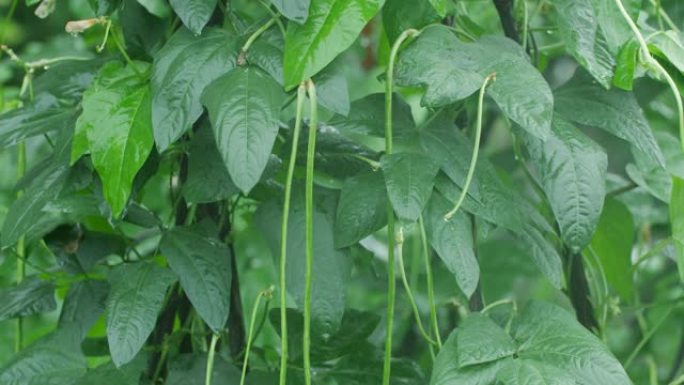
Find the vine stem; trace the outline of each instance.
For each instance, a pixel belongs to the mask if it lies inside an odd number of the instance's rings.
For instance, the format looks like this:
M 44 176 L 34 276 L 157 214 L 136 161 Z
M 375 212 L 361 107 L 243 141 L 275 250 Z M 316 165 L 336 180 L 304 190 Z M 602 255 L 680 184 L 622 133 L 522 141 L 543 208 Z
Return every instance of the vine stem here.
M 624 364 L 624 368 L 627 369 L 631 364 L 641 350 L 652 337 L 655 333 L 662 325 L 666 319 L 670 316 L 673 310 L 674 309 L 670 308 L 666 312 L 658 322 L 646 333 L 627 359 Z
M 258 294 L 254 305 L 252 311 L 250 322 L 248 335 L 246 348 L 243 362 L 241 378 L 240 385 L 244 385 L 245 383 L 247 369 L 252 343 L 256 321 L 257 314 L 260 304 L 262 298 L 266 298 L 267 302 L 271 297 L 274 289 L 275 288 L 271 287 L 267 289 L 262 291 Z
M 391 373 L 392 341 L 394 311 L 396 294 L 394 242 L 395 234 L 394 212 L 390 202 L 387 205 L 388 263 L 387 299 L 386 318 L 386 334 L 384 352 L 382 385 L 389 385 Z M 408 39 L 419 35 L 420 31 L 413 29 L 408 29 L 403 32 L 394 43 L 392 47 L 386 72 L 385 111 L 385 152 L 388 156 L 393 150 L 392 113 L 394 65 L 400 48 L 404 41 Z
M 218 341 L 220 337 L 220 334 L 214 333 L 211 340 L 208 354 L 208 358 L 206 370 L 205 381 L 205 385 L 211 385 L 213 369 L 215 357 L 216 346 Z
M 424 222 L 422 215 L 419 215 L 419 226 L 421 242 L 425 265 L 427 286 L 428 298 L 428 302 L 430 310 L 430 317 L 433 331 L 438 349 L 442 349 L 442 343 L 437 315 L 434 294 L 434 286 L 430 255 Z
M 257 38 L 267 30 L 275 23 L 279 16 L 275 15 L 266 23 L 259 28 L 253 33 L 249 37 L 240 50 L 244 53 L 246 53 Z
M 417 305 L 411 289 L 407 279 L 403 258 L 403 244 L 404 242 L 403 227 L 400 226 L 397 231 L 396 236 L 396 249 L 398 264 L 403 285 L 413 311 L 414 317 L 420 332 L 424 339 L 431 345 L 437 345 L 436 341 L 432 339 L 430 335 L 426 331 L 423 325 Z
M 307 151 L 306 176 L 305 187 L 305 226 L 306 258 L 305 284 L 304 301 L 303 346 L 303 360 L 305 383 L 307 385 L 311 385 L 311 368 L 310 353 L 312 282 L 314 250 L 313 245 L 313 186 L 315 153 L 317 126 L 317 97 L 315 85 L 311 80 L 306 81 L 307 89 L 310 102 L 310 112 L 309 131 Z
M 279 266 L 280 294 L 281 337 L 281 355 L 279 385 L 285 385 L 287 380 L 288 342 L 287 315 L 286 265 L 288 226 L 293 178 L 299 139 L 301 129 L 304 101 L 306 94 L 306 88 L 303 82 L 299 87 L 297 93 L 296 115 L 292 143 L 292 147 L 289 162 L 285 186 L 283 210 L 281 228 L 280 262 Z
M 496 79 L 496 73 L 492 73 L 486 77 L 480 89 L 478 103 L 475 139 L 473 146 L 472 155 L 469 168 L 463 188 L 457 201 L 453 209 L 444 215 L 444 220 L 448 221 L 457 213 L 464 201 L 473 178 L 476 167 L 479 154 L 479 150 L 481 137 L 483 114 L 484 97 L 487 86 Z
M 21 284 L 25 278 L 26 272 L 26 267 L 24 260 L 26 256 L 25 243 L 25 239 L 23 236 L 18 239 L 17 247 L 16 245 L 17 263 L 16 278 L 17 284 Z M 26 147 L 25 142 L 21 141 L 18 145 L 17 174 L 18 180 L 21 180 L 25 174 L 26 166 Z M 16 319 L 15 344 L 15 352 L 17 353 L 23 348 L 23 319 L 21 316 Z M 17 193 L 17 198 L 21 197 L 22 193 L 21 191 Z
M 650 53 L 647 42 L 634 22 L 626 10 L 621 0 L 614 0 L 619 9 L 621 14 L 631 29 L 640 45 L 642 54 L 647 63 L 654 71 L 665 79 L 672 91 L 676 101 L 679 118 L 679 129 L 681 146 L 684 150 L 684 104 L 681 95 L 675 82 L 666 70 L 662 66 Z

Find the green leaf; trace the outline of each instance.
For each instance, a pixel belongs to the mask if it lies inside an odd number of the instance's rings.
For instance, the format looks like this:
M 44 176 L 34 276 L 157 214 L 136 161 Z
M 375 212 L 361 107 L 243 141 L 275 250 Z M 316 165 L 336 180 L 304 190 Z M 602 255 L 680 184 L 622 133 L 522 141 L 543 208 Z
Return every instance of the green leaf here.
M 180 18 L 185 26 L 196 35 L 200 35 L 211 17 L 218 2 L 218 0 L 169 0 L 170 4 L 174 11 Z
M 4 220 L 1 237 L 1 247 L 13 246 L 20 237 L 31 234 L 41 223 L 45 216 L 46 206 L 57 199 L 69 175 L 68 154 L 71 142 L 70 140 L 61 140 L 52 156 L 48 158 L 49 163 L 40 170 L 25 189 L 21 197 L 13 202 Z M 71 135 L 67 130 L 62 136 Z
M 430 158 L 422 154 L 408 153 L 399 153 L 382 156 L 381 162 L 389 198 L 398 216 L 411 221 L 417 220 L 431 195 L 434 184 L 434 179 L 439 170 L 439 165 Z
M 459 351 L 458 358 L 458 364 L 461 368 L 469 366 L 492 362 L 507 357 L 512 356 L 517 350 L 515 343 L 507 333 L 486 315 L 476 313 L 468 316 L 459 326 L 457 336 L 457 343 Z
M 617 200 L 609 198 L 605 202 L 597 228 L 590 245 L 591 249 L 598 257 L 608 282 L 624 300 L 629 301 L 633 298 L 634 287 L 632 273 L 631 253 L 635 234 L 635 227 L 634 220 L 630 211 L 624 204 Z
M 73 283 L 70 287 L 65 297 L 59 319 L 59 325 L 61 326 L 73 323 L 78 325 L 80 329 L 80 337 L 82 341 L 85 338 L 91 328 L 104 312 L 106 302 L 106 298 L 109 292 L 109 286 L 107 282 L 94 280 L 86 280 Z
M 112 362 L 103 364 L 92 370 L 90 370 L 77 381 L 75 385 L 139 385 L 141 375 L 145 369 L 146 360 L 144 360 L 142 356 L 138 356 L 136 359 L 118 369 Z
M 635 40 L 630 40 L 621 48 L 617 57 L 617 62 L 613 79 L 612 84 L 620 89 L 628 91 L 632 91 L 635 72 L 637 65 L 638 56 L 640 48 L 639 44 Z
M 207 87 L 202 96 L 202 102 L 207 108 L 219 150 L 235 185 L 246 194 L 254 187 L 259 180 L 267 164 L 278 130 L 280 109 L 285 97 L 281 88 L 276 81 L 258 69 L 240 67 L 219 78 Z
M 270 33 L 267 30 L 259 39 L 255 41 L 246 53 L 246 58 L 249 63 L 257 66 L 273 77 L 280 85 L 283 85 L 283 57 L 284 37 L 279 33 Z
M 309 12 L 310 2 L 311 4 L 312 0 L 271 0 L 271 2 L 278 10 L 283 16 L 300 24 L 304 23 L 307 19 Z
M 69 129 L 69 125 L 72 124 L 76 115 L 76 108 L 72 106 L 66 105 L 54 96 L 50 94 L 43 93 L 38 95 L 34 101 L 25 106 L 0 115 L 0 149 L 15 145 L 25 139 L 44 134 L 54 130 L 62 130 Z
M 218 332 L 224 328 L 229 315 L 231 292 L 231 271 L 230 264 L 231 252 L 228 246 L 215 239 L 209 238 L 187 227 L 176 227 L 164 234 L 160 242 L 160 250 L 166 258 L 171 268 L 180 279 L 181 286 L 200 316 L 214 332 Z
M 590 126 L 602 129 L 626 141 L 649 157 L 654 162 L 660 165 L 665 165 L 664 157 L 647 120 L 633 93 L 623 91 L 615 89 L 605 90 L 595 84 L 586 73 L 580 72 L 568 83 L 556 90 L 555 94 L 556 102 L 556 111 L 566 119 L 582 125 Z
M 152 263 L 142 262 L 122 264 L 112 270 L 109 277 L 111 288 L 107 303 L 107 334 L 112 360 L 118 368 L 131 361 L 139 351 L 155 327 L 157 315 L 162 306 L 167 289 L 176 279 L 173 273 Z
M 235 67 L 238 49 L 237 37 L 222 29 L 209 28 L 200 36 L 196 36 L 186 29 L 181 27 L 156 55 L 152 68 L 151 84 L 152 100 L 152 119 L 155 141 L 160 152 L 165 150 L 191 128 L 203 112 L 200 96 L 209 84 Z
M 552 304 L 541 302 L 532 302 L 525 308 L 520 317 L 518 326 L 513 335 L 514 339 L 519 343 L 521 348 L 518 354 L 520 360 L 525 363 L 540 362 L 563 373 L 566 378 L 582 384 L 591 385 L 631 385 L 632 383 L 618 361 L 603 342 L 577 322 L 574 315 Z
M 166 385 L 205 385 L 205 380 L 207 361 L 207 356 L 203 354 L 196 354 L 194 355 L 181 355 L 171 361 L 168 377 Z M 212 373 L 212 383 L 217 384 L 235 384 L 239 383 L 240 373 L 233 364 L 227 362 L 219 356 L 217 356 L 214 365 Z
M 374 93 L 352 102 L 349 114 L 345 116 L 338 114 L 332 117 L 327 123 L 336 128 L 344 135 L 348 137 L 353 137 L 356 135 L 370 135 L 380 137 L 384 137 L 385 133 L 384 120 L 384 111 L 385 95 L 382 93 Z M 396 136 L 404 136 L 415 131 L 415 125 L 410 107 L 399 95 L 395 94 L 393 97 L 393 134 Z
M 314 255 L 312 281 L 312 335 L 321 336 L 332 334 L 339 329 L 344 314 L 346 286 L 351 267 L 347 255 L 333 247 L 333 227 L 327 216 L 316 208 L 313 215 L 314 241 Z M 303 310 L 305 277 L 305 223 L 303 189 L 298 189 L 293 194 L 288 225 L 286 281 L 289 295 L 291 294 L 298 309 Z M 282 214 L 282 206 L 272 200 L 261 205 L 254 218 L 255 224 L 265 237 L 274 256 L 279 256 L 280 244 L 280 229 Z
M 631 382 L 619 362 L 599 339 L 577 322 L 574 315 L 555 305 L 542 302 L 531 302 L 521 314 L 509 338 L 502 337 L 503 330 L 494 325 L 501 340 L 499 342 L 475 344 L 477 338 L 490 340 L 492 335 L 482 335 L 478 333 L 467 338 L 472 338 L 471 344 L 461 345 L 464 338 L 463 333 L 469 334 L 468 325 L 460 327 L 453 332 L 440 351 L 435 361 L 431 385 L 473 384 L 480 385 L 490 385 L 501 383 L 505 385 L 569 385 L 573 384 L 594 385 L 612 384 L 619 385 L 631 385 Z M 477 348 L 489 353 L 491 358 L 502 356 L 497 361 L 463 367 L 456 365 L 462 359 L 462 355 L 477 351 Z M 474 328 L 482 328 L 481 324 L 474 324 Z M 509 344 L 515 340 L 514 350 Z
M 130 65 L 125 67 L 119 62 L 110 62 L 103 67 L 91 87 L 84 93 L 83 104 L 83 111 L 76 124 L 76 131 L 72 152 L 72 163 L 87 151 L 91 153 L 93 164 L 102 181 L 104 195 L 115 217 L 119 216 L 125 207 L 132 189 L 133 180 L 147 158 L 153 146 L 153 139 L 151 125 L 151 103 L 148 84 L 142 82 L 139 76 Z M 134 64 L 138 71 L 147 71 L 149 66 L 141 61 Z
M 553 124 L 551 136 L 544 142 L 532 137 L 526 137 L 525 143 L 539 171 L 542 187 L 548 199 L 560 228 L 564 243 L 575 253 L 579 253 L 591 240 L 602 209 L 605 192 L 605 181 L 608 163 L 607 156 L 603 149 L 571 124 L 556 117 Z
M 345 116 L 349 115 L 350 107 L 349 94 L 347 81 L 343 74 L 330 71 L 324 71 L 314 78 L 317 94 L 319 104 L 332 112 Z
M 564 42 L 568 51 L 577 61 L 583 67 L 605 88 L 609 88 L 613 77 L 613 68 L 615 64 L 615 60 L 611 54 L 596 9 L 590 0 L 554 0 L 550 2 L 556 7 L 556 17 L 560 35 Z
M 160 18 L 167 18 L 171 13 L 171 9 L 166 1 L 167 0 L 137 0 L 139 4 L 143 6 L 148 12 Z
M 448 270 L 455 276 L 458 286 L 468 298 L 475 292 L 479 279 L 480 269 L 474 251 L 471 219 L 465 213 L 460 212 L 448 221 L 444 221 L 444 215 L 450 210 L 452 205 L 438 193 L 433 193 L 428 204 L 426 215 L 426 228 L 429 242 L 445 264 Z
M 335 247 L 340 248 L 350 246 L 377 231 L 387 224 L 387 191 L 381 173 L 367 171 L 346 180 L 341 191 L 337 209 L 335 224 Z
M 57 330 L 46 337 L 40 339 L 11 358 L 0 370 L 0 382 L 4 385 L 71 385 L 86 371 L 87 365 L 80 349 L 77 328 L 73 327 L 65 327 Z
M 527 56 L 520 46 L 508 39 L 496 36 L 486 36 L 473 43 L 462 42 L 445 26 L 434 26 L 425 30 L 418 39 L 404 50 L 397 65 L 396 84 L 407 86 L 425 86 L 426 92 L 421 104 L 430 107 L 438 107 L 450 104 L 469 96 L 481 87 L 485 76 L 496 73 L 496 81 L 488 88 L 487 92 L 507 116 L 533 135 L 543 139 L 548 135 L 553 113 L 553 96 L 548 84 L 536 68 L 530 64 Z
M 186 181 L 183 185 L 183 195 L 189 203 L 208 203 L 227 199 L 239 192 L 230 176 L 217 147 L 213 132 L 208 124 L 202 124 L 192 138 L 188 158 L 188 176 Z
M 678 177 L 673 177 L 672 194 L 670 204 L 670 215 L 672 236 L 675 249 L 675 258 L 679 271 L 680 280 L 684 281 L 684 180 Z
M 420 29 L 430 24 L 439 22 L 440 17 L 435 11 L 431 4 L 426 1 L 409 2 L 401 0 L 387 0 L 382 11 L 382 20 L 385 32 L 391 45 L 397 39 L 402 32 L 410 28 L 416 29 Z
M 289 23 L 285 41 L 284 72 L 285 88 L 289 89 L 293 88 L 303 81 L 313 76 L 326 66 L 342 52 L 352 45 L 365 25 L 382 7 L 384 0 L 312 0 L 309 10 L 309 16 L 303 25 Z
M 675 31 L 670 30 L 663 32 L 655 32 L 649 39 L 649 48 L 656 53 L 656 55 L 662 56 L 672 63 L 680 72 L 684 72 L 684 38 L 682 34 Z
M 52 311 L 56 308 L 55 293 L 55 284 L 49 281 L 44 281 L 36 278 L 32 278 L 24 281 L 16 286 L 11 288 L 0 291 L 0 321 L 12 318 L 29 316 L 30 315 Z

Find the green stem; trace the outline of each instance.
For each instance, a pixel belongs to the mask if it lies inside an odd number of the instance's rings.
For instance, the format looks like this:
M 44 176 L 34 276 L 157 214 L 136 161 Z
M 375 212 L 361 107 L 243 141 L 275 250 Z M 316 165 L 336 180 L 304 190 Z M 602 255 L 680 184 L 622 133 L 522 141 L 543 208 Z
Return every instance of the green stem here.
M 434 295 L 434 286 L 431 262 L 431 256 L 428 245 L 427 240 L 425 227 L 422 215 L 419 218 L 420 235 L 425 264 L 427 285 L 428 297 L 428 301 L 433 332 L 436 340 L 438 349 L 441 349 L 442 343 L 438 321 Z
M 514 305 L 514 300 L 510 299 L 503 299 L 491 303 L 484 307 L 481 311 L 482 314 L 486 313 L 499 306 L 500 306 L 508 304 Z
M 244 385 L 245 383 L 247 368 L 252 344 L 257 313 L 260 306 L 261 299 L 264 297 L 268 300 L 270 299 L 272 295 L 273 287 L 272 287 L 263 291 L 259 292 L 252 310 L 246 347 L 242 370 L 240 385 Z
M 211 340 L 208 355 L 205 378 L 205 385 L 211 385 L 212 379 L 213 369 L 215 357 L 216 346 L 219 338 L 220 338 L 220 334 L 214 333 Z
M 646 41 L 638 28 L 624 7 L 621 0 L 614 0 L 619 9 L 623 17 L 628 24 L 640 45 L 642 54 L 647 63 L 656 73 L 664 78 L 670 87 L 672 91 L 676 101 L 679 118 L 679 129 L 681 146 L 684 148 L 684 104 L 681 95 L 675 82 L 669 74 L 655 58 L 651 55 Z
M 397 258 L 403 285 L 412 308 L 415 320 L 421 334 L 426 341 L 431 345 L 437 345 L 436 341 L 434 341 L 426 331 L 423 325 L 420 314 L 411 289 L 407 279 L 403 258 L 403 245 L 404 241 L 403 228 L 400 226 L 397 231 L 396 238 L 396 242 Z
M 139 77 L 143 78 L 143 74 L 142 74 L 128 54 L 118 37 L 116 31 L 111 32 L 111 37 L 115 44 L 117 48 L 124 58 L 126 62 Z
M 667 318 L 668 318 L 674 309 L 670 308 L 666 312 L 662 318 L 644 335 L 642 339 L 635 348 L 624 363 L 624 368 L 627 369 L 631 364 L 641 350 L 652 337 L 655 333 L 662 325 Z
M 257 38 L 267 30 L 275 23 L 279 16 L 273 16 L 268 22 L 263 25 L 250 35 L 248 39 L 242 47 L 241 50 L 244 53 L 246 53 Z
M 671 29 L 679 33 L 681 31 L 680 30 L 669 16 L 662 7 L 659 6 L 660 2 L 659 0 L 650 0 L 650 3 L 655 7 L 659 8 L 659 16 L 662 17 Z
M 457 213 L 465 199 L 466 196 L 473 178 L 476 167 L 479 154 L 479 150 L 481 137 L 483 112 L 484 97 L 486 88 L 490 83 L 495 80 L 496 74 L 492 73 L 486 77 L 480 90 L 479 94 L 475 137 L 470 164 L 465 183 L 458 199 L 453 209 L 444 215 L 444 220 L 448 221 Z
M 316 139 L 317 127 L 317 98 L 316 89 L 312 80 L 307 81 L 307 90 L 310 102 L 310 115 L 306 170 L 305 193 L 305 240 L 306 262 L 305 281 L 304 304 L 303 343 L 303 360 L 305 383 L 307 385 L 311 385 L 310 339 L 311 328 L 312 281 L 314 252 L 313 243 L 313 191 L 314 169 Z
M 281 228 L 280 262 L 279 266 L 280 294 L 281 336 L 281 355 L 279 385 L 285 385 L 287 380 L 288 342 L 287 315 L 286 265 L 288 225 L 292 187 L 299 138 L 300 134 L 306 89 L 303 83 L 299 87 L 297 93 L 297 101 L 295 125 L 293 134 L 292 145 L 285 186 L 283 210 Z
M 387 300 L 386 319 L 386 334 L 384 352 L 382 385 L 390 385 L 391 369 L 392 343 L 393 324 L 396 290 L 394 243 L 395 234 L 394 231 L 394 212 L 390 202 L 387 204 L 388 264 Z M 389 155 L 393 149 L 392 114 L 393 88 L 394 67 L 398 52 L 404 41 L 412 37 L 418 36 L 420 32 L 414 29 L 408 29 L 402 33 L 394 43 L 391 50 L 386 75 L 385 110 L 385 153 Z

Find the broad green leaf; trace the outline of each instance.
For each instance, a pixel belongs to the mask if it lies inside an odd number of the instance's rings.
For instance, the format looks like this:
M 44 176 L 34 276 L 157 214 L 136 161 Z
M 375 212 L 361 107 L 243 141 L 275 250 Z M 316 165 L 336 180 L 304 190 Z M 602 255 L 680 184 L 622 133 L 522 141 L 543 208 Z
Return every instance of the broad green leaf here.
M 517 192 L 512 184 L 504 181 L 493 166 L 486 158 L 480 157 L 476 169 L 475 176 L 463 204 L 463 209 L 497 226 L 505 228 L 518 236 L 530 252 L 530 256 L 540 270 L 551 282 L 556 287 L 561 287 L 563 274 L 560 256 L 554 246 L 543 234 L 553 234 L 553 230 L 535 207 Z M 420 140 L 424 150 L 440 164 L 443 174 L 438 174 L 435 183 L 436 189 L 452 202 L 456 201 L 460 195 L 462 186 L 465 180 L 473 144 L 454 126 L 452 121 L 443 116 L 433 117 L 432 123 L 422 131 Z
M 290 89 L 319 72 L 355 41 L 365 25 L 382 7 L 384 0 L 312 0 L 309 9 L 309 16 L 304 24 L 289 23 L 285 42 L 284 71 L 284 81 L 286 89 Z
M 613 356 L 605 344 L 576 321 L 574 315 L 555 305 L 541 302 L 531 302 L 517 319 L 513 331 L 508 339 L 502 337 L 500 348 L 505 347 L 501 352 L 485 342 L 480 345 L 461 345 L 462 333 L 468 333 L 468 329 L 464 326 L 457 328 L 445 343 L 435 362 L 431 385 L 473 384 L 482 385 L 491 385 L 500 383 L 506 385 L 572 385 L 576 384 L 589 385 L 613 384 L 618 385 L 631 385 L 632 383 L 617 359 Z M 478 348 L 496 353 L 502 357 L 496 361 L 464 367 L 457 366 L 461 356 L 469 351 L 469 347 Z M 503 329 L 499 328 L 496 334 L 503 333 Z M 515 341 L 513 350 L 509 343 Z
M 343 185 L 338 204 L 335 225 L 335 247 L 340 248 L 350 246 L 377 231 L 387 224 L 387 192 L 382 174 L 378 172 L 367 171 L 346 180 Z
M 331 334 L 338 330 L 342 321 L 345 306 L 346 286 L 351 267 L 347 257 L 342 251 L 334 249 L 332 224 L 324 213 L 315 208 L 313 216 L 314 242 L 314 255 L 312 281 L 312 335 L 322 336 Z M 303 310 L 305 278 L 305 223 L 303 189 L 298 189 L 293 195 L 288 224 L 286 281 L 288 289 L 298 309 Z M 282 214 L 282 206 L 272 200 L 261 205 L 254 218 L 257 227 L 264 235 L 274 256 L 279 259 L 280 251 L 280 229 Z
M 624 44 L 633 37 L 633 33 L 629 25 L 625 20 L 614 0 L 591 0 L 594 7 L 594 12 L 605 39 L 606 44 L 612 54 L 616 55 Z M 643 0 L 621 0 L 622 3 L 632 20 L 636 22 L 641 11 Z
M 152 68 L 151 84 L 152 100 L 152 119 L 155 141 L 160 151 L 165 150 L 191 128 L 203 112 L 200 97 L 206 87 L 217 78 L 235 67 L 238 49 L 236 36 L 224 30 L 212 28 L 208 29 L 200 36 L 196 36 L 186 29 L 181 27 L 156 55 Z
M 633 298 L 634 287 L 632 275 L 631 253 L 635 234 L 635 227 L 634 220 L 630 211 L 624 204 L 617 200 L 611 198 L 606 199 L 597 228 L 590 245 L 591 249 L 598 257 L 608 282 L 624 300 L 629 301 Z
M 553 113 L 553 96 L 548 84 L 536 68 L 530 64 L 527 56 L 520 46 L 508 39 L 496 36 L 486 36 L 473 43 L 462 42 L 448 28 L 441 26 L 427 28 L 414 43 L 404 49 L 397 66 L 396 80 L 398 84 L 408 86 L 425 86 L 426 92 L 421 104 L 430 107 L 437 107 L 450 104 L 469 96 L 481 87 L 485 76 L 496 73 L 496 81 L 487 89 L 488 93 L 507 116 L 533 135 L 543 139 L 548 135 Z
M 258 69 L 241 67 L 234 70 L 216 80 L 206 88 L 202 96 L 202 102 L 207 108 L 218 147 L 223 159 L 236 186 L 246 194 L 254 187 L 259 180 L 267 164 L 278 130 L 280 109 L 284 99 L 284 93 L 276 81 Z
M 51 131 L 69 129 L 69 125 L 72 124 L 77 113 L 76 107 L 72 106 L 66 105 L 54 96 L 50 94 L 44 93 L 38 95 L 35 100 L 25 106 L 5 113 L 0 116 L 0 149 L 15 145 L 25 139 L 44 134 Z
M 217 4 L 218 0 L 169 0 L 170 4 L 174 11 L 180 18 L 185 26 L 196 35 L 200 35 L 211 17 Z
M 350 108 L 349 115 L 345 116 L 338 114 L 332 117 L 327 123 L 336 128 L 344 135 L 352 138 L 358 135 L 368 135 L 380 137 L 384 137 L 385 133 L 384 118 L 384 111 L 385 95 L 382 93 L 374 93 L 352 102 Z M 393 97 L 393 134 L 396 136 L 406 135 L 414 131 L 415 125 L 410 107 L 402 98 L 395 94 Z
M 612 354 L 606 345 L 599 339 L 576 321 L 575 316 L 563 309 L 551 304 L 542 302 L 532 302 L 525 308 L 520 317 L 518 326 L 512 336 L 520 345 L 518 356 L 522 362 L 540 362 L 545 365 L 556 369 L 577 383 L 589 385 L 628 385 L 632 384 L 620 363 Z
M 452 205 L 438 193 L 433 193 L 426 210 L 426 228 L 429 242 L 448 269 L 455 276 L 458 286 L 468 298 L 475 292 L 479 279 L 479 266 L 475 256 L 472 231 L 472 223 L 466 213 L 460 212 L 448 221 L 444 220 L 444 215 L 450 210 Z
M 152 14 L 137 0 L 124 0 L 118 15 L 127 51 L 132 57 L 154 57 L 155 54 L 167 39 L 166 30 L 168 20 L 163 20 Z
M 192 139 L 188 156 L 189 163 L 187 180 L 183 185 L 183 194 L 187 201 L 191 203 L 206 203 L 218 201 L 229 198 L 239 192 L 232 180 L 218 150 L 214 136 L 212 131 L 208 124 L 203 124 L 195 134 Z
M 111 362 L 100 365 L 94 369 L 90 370 L 77 381 L 74 385 L 139 385 L 141 376 L 145 369 L 146 360 L 141 355 L 131 362 L 118 368 Z
M 0 383 L 4 385 L 71 385 L 86 371 L 87 365 L 80 348 L 77 328 L 68 326 L 59 329 L 47 336 L 40 339 L 11 358 L 4 366 L 0 367 Z
M 562 371 L 555 368 L 542 362 L 529 360 L 511 360 L 498 372 L 497 379 L 504 385 L 576 385 L 575 380 Z
M 273 77 L 280 85 L 283 85 L 283 57 L 284 37 L 279 33 L 270 33 L 267 30 L 259 39 L 255 41 L 246 53 L 246 58 L 249 63 L 257 66 Z
M 491 385 L 495 383 L 497 373 L 506 361 L 505 359 L 470 367 L 460 368 L 459 363 L 458 329 L 450 334 L 449 338 L 445 341 L 434 362 L 431 379 L 429 385 L 455 385 L 459 384 L 478 385 Z
M 330 71 L 324 71 L 314 78 L 314 82 L 316 85 L 316 90 L 319 104 L 332 112 L 345 116 L 349 115 L 350 107 L 349 94 L 347 81 L 343 74 Z
M 312 0 L 271 0 L 271 2 L 278 10 L 283 16 L 300 24 L 304 23 L 307 19 L 309 12 L 310 2 L 311 4 Z M 314 2 L 317 0 L 313 0 Z
M 382 156 L 381 162 L 389 198 L 398 216 L 414 222 L 419 217 L 431 195 L 434 184 L 434 179 L 438 172 L 440 166 L 430 158 L 422 154 L 408 153 L 399 153 Z
M 34 236 L 32 234 L 44 219 L 46 206 L 57 199 L 69 175 L 68 158 L 71 143 L 70 132 L 64 131 L 55 148 L 53 155 L 48 158 L 48 162 L 40 168 L 32 179 L 30 184 L 24 188 L 22 196 L 13 202 L 5 218 L 2 229 L 1 242 L 2 248 L 15 244 L 20 237 L 26 235 Z
M 70 287 L 65 297 L 59 319 L 59 326 L 73 323 L 79 326 L 81 340 L 85 338 L 91 328 L 104 312 L 105 308 L 106 300 L 109 290 L 109 286 L 106 281 L 88 280 L 73 283 Z
M 179 356 L 170 362 L 170 368 L 166 385 L 205 385 L 205 380 L 207 360 L 207 355 L 203 354 L 197 354 L 193 355 L 183 355 Z M 240 372 L 232 363 L 225 361 L 222 357 L 218 356 L 215 361 L 212 373 L 212 384 L 239 384 Z
M 0 321 L 12 318 L 29 316 L 30 315 L 52 311 L 56 308 L 55 293 L 55 286 L 53 282 L 45 281 L 35 278 L 26 280 L 14 287 L 0 291 Z
M 173 273 L 152 263 L 142 262 L 124 264 L 112 270 L 109 278 L 111 289 L 107 301 L 107 334 L 112 360 L 118 368 L 131 361 L 139 351 L 155 327 L 157 315 L 162 306 L 167 289 L 176 279 Z
M 166 1 L 167 0 L 137 0 L 139 4 L 143 6 L 148 12 L 160 18 L 164 18 L 168 17 L 171 13 L 171 9 Z
M 177 227 L 164 234 L 160 242 L 160 250 L 167 260 L 171 268 L 180 279 L 181 286 L 200 316 L 213 331 L 218 332 L 224 328 L 229 315 L 231 292 L 231 271 L 230 264 L 231 252 L 228 246 L 215 239 L 209 238 L 187 227 Z
M 83 154 L 90 152 L 93 164 L 102 181 L 104 196 L 110 207 L 114 216 L 118 217 L 125 207 L 132 189 L 133 180 L 147 158 L 153 146 L 153 139 L 151 125 L 151 102 L 148 84 L 142 82 L 139 76 L 130 65 L 125 67 L 119 62 L 110 62 L 103 67 L 90 88 L 84 93 L 83 104 L 83 112 L 77 121 L 72 154 L 72 163 Z M 147 71 L 150 65 L 140 62 L 134 63 L 138 71 Z
M 647 120 L 633 93 L 615 89 L 605 90 L 594 83 L 586 73 L 580 72 L 569 82 L 555 91 L 556 105 L 556 112 L 566 119 L 582 125 L 590 126 L 602 129 L 626 141 L 649 157 L 653 161 L 660 165 L 665 165 L 664 157 Z
M 344 313 L 339 329 L 331 335 L 314 335 L 311 345 L 312 352 L 311 357 L 313 364 L 322 364 L 356 352 L 360 346 L 364 345 L 377 327 L 381 318 L 372 312 L 363 312 L 347 308 Z M 302 312 L 288 307 L 287 311 L 288 333 L 288 348 L 291 356 L 299 358 L 302 354 L 303 322 Z M 276 308 L 269 311 L 269 318 L 272 325 L 279 334 L 281 325 L 280 310 Z
M 670 204 L 670 215 L 672 236 L 675 249 L 675 258 L 679 271 L 680 280 L 684 281 L 684 180 L 678 177 L 673 177 L 672 194 Z
M 672 63 L 680 72 L 684 72 L 684 35 L 675 31 L 670 30 L 663 32 L 655 32 L 649 39 L 649 48 L 654 51 L 657 55 L 662 56 Z
M 425 94 L 421 102 L 423 106 L 438 107 L 450 104 L 468 97 L 481 87 L 484 78 L 478 70 L 477 60 L 467 48 L 473 44 L 461 42 L 448 28 L 431 27 L 424 30 L 416 41 L 405 47 L 400 54 L 396 67 L 395 81 L 398 85 L 409 86 L 424 86 Z
M 617 63 L 616 64 L 615 72 L 612 83 L 615 86 L 626 91 L 632 91 L 635 74 L 640 47 L 636 41 L 630 40 L 621 48 L 616 59 Z
M 577 61 L 583 67 L 605 88 L 609 88 L 613 77 L 613 68 L 616 62 L 609 50 L 605 34 L 601 26 L 598 14 L 591 0 L 554 0 L 550 2 L 556 7 L 556 17 L 560 35 L 564 42 L 568 51 Z
M 607 155 L 603 149 L 571 124 L 556 117 L 553 124 L 550 137 L 544 142 L 530 136 L 525 139 L 526 146 L 539 171 L 542 187 L 548 199 L 560 228 L 563 241 L 574 253 L 579 253 L 591 240 L 603 206 L 605 191 L 605 180 L 608 164 Z
M 384 29 L 390 44 L 392 44 L 398 38 L 401 33 L 410 28 L 416 29 L 420 29 L 430 24 L 438 22 L 440 17 L 430 3 L 423 1 L 408 2 L 403 0 L 387 0 L 382 11 L 382 18 Z
M 469 366 L 492 362 L 507 357 L 511 356 L 517 351 L 517 347 L 509 335 L 498 325 L 487 316 L 477 313 L 468 316 L 459 326 L 456 339 L 459 351 L 458 357 L 458 363 L 461 368 Z

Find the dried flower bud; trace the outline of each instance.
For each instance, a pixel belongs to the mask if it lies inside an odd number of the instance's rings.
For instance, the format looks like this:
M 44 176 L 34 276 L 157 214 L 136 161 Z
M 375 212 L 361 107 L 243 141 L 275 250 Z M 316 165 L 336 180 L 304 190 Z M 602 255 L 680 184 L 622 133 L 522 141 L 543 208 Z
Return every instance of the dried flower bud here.
M 74 21 L 70 21 L 66 23 L 65 29 L 67 33 L 73 34 L 77 34 L 81 33 L 95 25 L 101 21 L 97 18 L 93 18 L 91 19 L 80 20 Z

